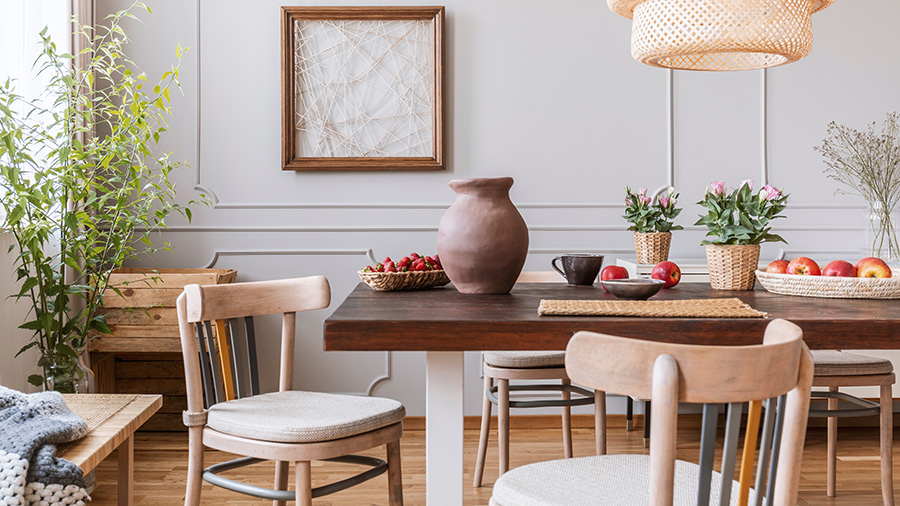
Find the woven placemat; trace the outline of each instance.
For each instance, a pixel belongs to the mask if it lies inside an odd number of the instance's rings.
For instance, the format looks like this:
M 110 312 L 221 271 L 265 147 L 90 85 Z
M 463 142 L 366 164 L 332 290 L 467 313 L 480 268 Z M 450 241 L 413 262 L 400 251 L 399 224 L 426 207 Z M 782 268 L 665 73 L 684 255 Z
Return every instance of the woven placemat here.
M 719 298 L 717 299 L 701 299 L 641 301 L 627 300 L 541 300 L 538 311 L 539 315 L 576 316 L 623 316 L 646 317 L 686 317 L 709 318 L 758 318 L 767 317 L 768 313 L 758 311 L 737 298 Z
M 68 407 L 86 421 L 89 433 L 102 423 L 136 399 L 140 395 L 114 394 L 63 394 L 62 396 Z M 58 445 L 57 452 L 59 453 L 78 442 L 78 440 Z

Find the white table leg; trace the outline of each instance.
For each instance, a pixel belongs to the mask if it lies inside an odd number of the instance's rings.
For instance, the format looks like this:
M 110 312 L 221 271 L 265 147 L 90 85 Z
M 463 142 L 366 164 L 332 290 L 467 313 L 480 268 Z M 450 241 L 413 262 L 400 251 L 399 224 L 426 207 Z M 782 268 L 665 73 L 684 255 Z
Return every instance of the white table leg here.
M 463 506 L 463 377 L 464 365 L 463 352 L 426 352 L 426 506 Z

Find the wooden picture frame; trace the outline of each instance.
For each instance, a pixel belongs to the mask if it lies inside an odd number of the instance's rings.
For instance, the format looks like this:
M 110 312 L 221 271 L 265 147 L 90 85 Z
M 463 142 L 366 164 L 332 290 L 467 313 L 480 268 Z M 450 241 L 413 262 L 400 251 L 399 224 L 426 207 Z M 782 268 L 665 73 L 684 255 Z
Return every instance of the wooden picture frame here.
M 444 170 L 444 86 L 443 63 L 444 7 L 306 7 L 284 6 L 281 10 L 282 93 L 282 169 L 299 171 L 378 170 Z

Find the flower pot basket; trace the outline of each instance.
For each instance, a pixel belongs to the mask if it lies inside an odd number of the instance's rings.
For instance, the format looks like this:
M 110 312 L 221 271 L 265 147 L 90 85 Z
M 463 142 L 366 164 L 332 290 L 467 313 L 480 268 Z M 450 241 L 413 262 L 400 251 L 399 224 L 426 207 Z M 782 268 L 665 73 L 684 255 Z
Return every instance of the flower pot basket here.
M 638 263 L 643 264 L 656 264 L 667 260 L 671 243 L 672 232 L 652 232 L 648 233 L 634 232 L 634 244 Z
M 711 287 L 716 290 L 753 290 L 755 282 L 755 272 L 758 268 L 760 245 L 717 245 L 706 245 L 706 253 Z

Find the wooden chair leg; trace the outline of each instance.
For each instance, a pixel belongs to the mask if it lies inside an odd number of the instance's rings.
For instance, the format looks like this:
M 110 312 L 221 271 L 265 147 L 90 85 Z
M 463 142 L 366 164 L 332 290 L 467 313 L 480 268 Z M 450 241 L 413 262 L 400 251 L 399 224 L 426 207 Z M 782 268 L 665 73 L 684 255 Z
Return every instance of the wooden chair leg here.
M 596 455 L 606 455 L 607 451 L 606 400 L 606 392 L 594 390 L 594 401 L 595 429 L 596 451 Z
M 880 392 L 880 403 L 881 407 L 880 420 L 881 481 L 883 498 L 885 506 L 894 506 L 892 462 L 892 434 L 893 428 L 892 423 L 892 410 L 893 406 L 892 397 L 892 385 L 888 384 L 882 384 Z
M 296 502 L 297 506 L 312 506 L 311 485 L 311 469 L 309 461 L 295 462 L 295 486 Z
M 509 470 L 509 379 L 498 379 L 498 424 L 499 446 L 499 475 L 502 475 Z
M 644 421 L 643 448 L 649 450 L 650 446 L 651 421 L 652 405 L 651 401 L 643 401 L 644 409 Z
M 399 440 L 387 443 L 388 480 L 389 498 L 389 506 L 403 506 L 401 461 L 400 444 Z
M 288 484 L 289 462 L 285 461 L 275 461 L 275 477 L 274 488 L 277 490 L 288 490 Z M 286 501 L 278 501 L 273 501 L 273 506 L 286 506 Z
M 826 486 L 826 496 L 831 497 L 836 497 L 836 479 L 837 431 L 838 417 L 827 417 L 827 448 L 826 467 L 827 471 Z M 829 398 L 827 402 L 827 409 L 834 410 L 838 409 L 839 403 L 838 399 L 833 399 Z M 839 387 L 829 387 L 829 392 L 837 392 Z
M 571 427 L 571 407 L 566 406 L 562 408 L 562 426 L 563 432 L 564 454 L 565 458 L 573 458 L 573 449 Z M 562 391 L 562 400 L 571 400 L 571 393 L 567 391 Z M 561 380 L 563 385 L 571 385 L 571 381 L 567 379 Z
M 201 497 L 201 486 L 203 482 L 202 476 L 204 465 L 204 448 L 202 442 L 202 434 L 203 426 L 189 427 L 189 456 L 187 478 L 185 500 L 185 506 L 199 506 Z
M 485 373 L 484 378 L 483 405 L 480 436 L 473 484 L 474 487 L 481 487 L 483 479 L 484 468 L 490 429 L 492 404 L 486 393 L 493 385 L 493 379 Z

